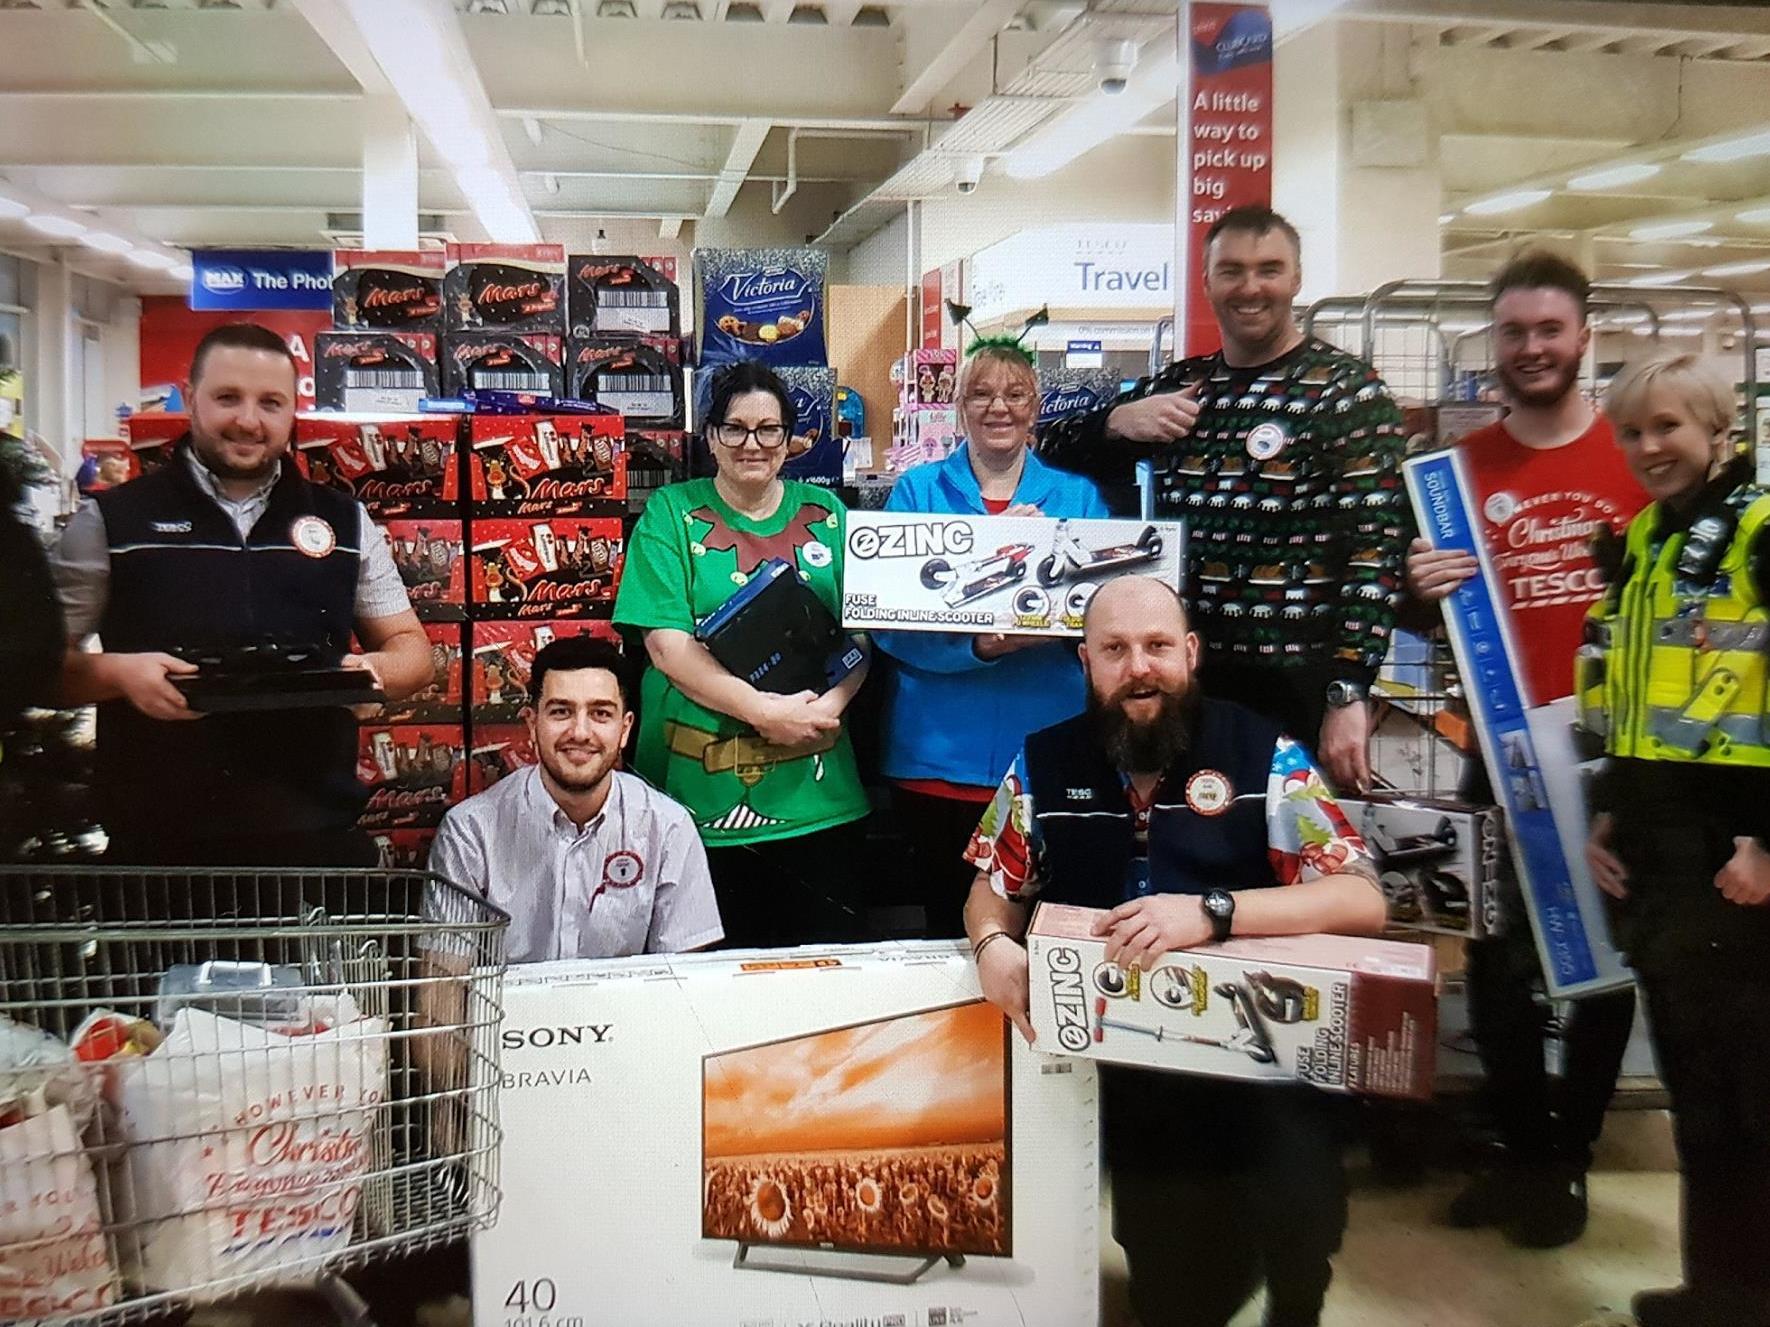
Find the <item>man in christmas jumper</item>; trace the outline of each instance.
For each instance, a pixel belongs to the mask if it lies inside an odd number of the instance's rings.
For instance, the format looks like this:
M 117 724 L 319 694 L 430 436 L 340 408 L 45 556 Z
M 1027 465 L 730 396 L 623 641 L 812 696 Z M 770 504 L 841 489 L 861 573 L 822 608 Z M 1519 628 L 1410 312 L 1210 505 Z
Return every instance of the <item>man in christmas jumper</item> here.
M 1512 410 L 1504 419 L 1469 434 L 1458 443 L 1482 511 L 1486 547 L 1521 650 L 1528 705 L 1540 706 L 1569 695 L 1587 609 L 1602 596 L 1607 578 L 1592 541 L 1621 531 L 1646 500 L 1614 441 L 1610 425 L 1579 390 L 1579 371 L 1590 340 L 1587 312 L 1590 284 L 1580 269 L 1549 253 L 1527 253 L 1508 264 L 1491 282 L 1496 371 Z M 1496 932 L 1468 946 L 1468 987 L 1472 1029 L 1486 1073 L 1489 1105 L 1503 1148 L 1499 1165 L 1479 1176 L 1449 1207 L 1446 1220 L 1459 1227 L 1501 1226 L 1513 1244 L 1553 1248 L 1579 1238 L 1587 1219 L 1585 1178 L 1631 1030 L 1635 1004 L 1633 987 L 1577 1000 L 1563 1035 L 1566 1069 L 1555 1094 L 1543 1062 L 1547 1007 L 1536 998 L 1542 972 L 1515 880 L 1506 879 Z M 1437 604 L 1477 571 L 1472 554 L 1432 551 L 1424 539 L 1414 541 L 1406 564 L 1410 607 Z M 1471 760 L 1462 791 L 1468 801 L 1492 801 L 1485 768 Z
M 1278 723 L 1312 749 L 1341 793 L 1369 786 L 1367 689 L 1388 648 L 1407 540 L 1400 471 L 1404 442 L 1401 414 L 1380 378 L 1364 362 L 1297 329 L 1292 308 L 1301 282 L 1299 241 L 1292 224 L 1263 206 L 1229 210 L 1208 232 L 1203 281 L 1223 338 L 1221 352 L 1178 361 L 1093 413 L 1062 419 L 1044 434 L 1040 453 L 1055 466 L 1090 476 L 1109 490 L 1129 485 L 1138 461 L 1150 460 L 1156 473 L 1156 509 L 1187 524 L 1187 592 L 1203 647 L 1200 678 L 1207 695 L 1247 705 Z

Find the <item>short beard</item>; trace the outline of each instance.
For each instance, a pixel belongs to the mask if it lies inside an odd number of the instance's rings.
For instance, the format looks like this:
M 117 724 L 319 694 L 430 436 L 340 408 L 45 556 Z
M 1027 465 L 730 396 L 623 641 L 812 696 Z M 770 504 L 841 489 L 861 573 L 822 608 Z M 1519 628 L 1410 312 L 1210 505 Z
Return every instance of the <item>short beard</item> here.
M 1196 683 L 1188 682 L 1181 691 L 1162 694 L 1158 714 L 1146 723 L 1133 722 L 1123 709 L 1123 692 L 1105 701 L 1090 687 L 1087 698 L 1087 711 L 1103 747 L 1117 769 L 1130 774 L 1163 773 L 1192 749 L 1203 699 Z
M 1527 392 L 1520 389 L 1508 371 L 1502 366 L 1497 372 L 1507 395 L 1514 405 L 1538 409 L 1556 406 L 1575 388 L 1579 379 L 1580 365 L 1577 360 L 1563 366 L 1554 386 L 1546 390 Z
M 614 767 L 612 760 L 593 777 L 567 774 L 561 764 L 537 751 L 537 759 L 555 786 L 568 795 L 580 796 L 592 793 L 610 777 Z
M 193 428 L 191 445 L 199 461 L 208 471 L 219 479 L 241 481 L 259 481 L 267 479 L 277 473 L 282 457 L 281 452 L 258 467 L 244 467 L 231 464 L 226 461 L 222 443 L 218 442 L 211 446 L 206 434 L 199 443 L 199 434 Z

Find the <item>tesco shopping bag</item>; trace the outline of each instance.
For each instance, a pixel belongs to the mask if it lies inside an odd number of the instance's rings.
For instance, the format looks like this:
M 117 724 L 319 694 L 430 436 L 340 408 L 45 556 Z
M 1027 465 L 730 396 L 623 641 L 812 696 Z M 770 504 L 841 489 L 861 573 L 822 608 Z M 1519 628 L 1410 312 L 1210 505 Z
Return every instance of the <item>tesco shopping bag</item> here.
M 117 1280 L 103 1229 L 95 1180 L 72 1112 L 59 1103 L 40 1113 L 0 1127 L 0 1322 L 94 1312 L 113 1304 Z
M 121 1066 L 117 1089 L 128 1150 L 117 1205 L 128 1230 L 122 1254 L 126 1273 L 149 1289 L 196 1289 L 242 1277 L 271 1281 L 311 1276 L 315 1263 L 348 1247 L 372 1153 L 371 1132 L 386 1091 L 386 1023 L 361 1016 L 348 997 L 311 1001 L 307 1025 L 294 1034 L 231 1019 L 194 1007 L 179 1008 L 165 1042 L 150 1055 Z

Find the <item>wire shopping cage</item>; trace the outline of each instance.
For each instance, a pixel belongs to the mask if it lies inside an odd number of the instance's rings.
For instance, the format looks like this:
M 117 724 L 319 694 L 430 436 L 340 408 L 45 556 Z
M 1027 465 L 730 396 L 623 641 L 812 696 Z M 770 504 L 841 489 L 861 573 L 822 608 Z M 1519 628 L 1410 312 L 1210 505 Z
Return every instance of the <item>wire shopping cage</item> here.
M 146 1320 L 172 1308 L 281 1285 L 315 1285 L 348 1312 L 361 1310 L 338 1276 L 377 1258 L 450 1241 L 494 1222 L 499 1205 L 498 1046 L 507 916 L 437 876 L 414 872 L 69 869 L 0 869 L 0 1321 L 119 1323 Z

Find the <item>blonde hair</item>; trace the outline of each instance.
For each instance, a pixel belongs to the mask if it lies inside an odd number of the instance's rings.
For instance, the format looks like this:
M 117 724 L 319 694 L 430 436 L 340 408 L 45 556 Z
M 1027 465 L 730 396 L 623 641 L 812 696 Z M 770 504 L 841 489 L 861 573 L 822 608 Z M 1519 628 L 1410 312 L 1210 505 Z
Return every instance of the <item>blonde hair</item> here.
M 1011 376 L 1022 379 L 1037 393 L 1037 372 L 1023 353 L 1005 347 L 984 345 L 978 348 L 963 361 L 956 379 L 954 402 L 962 407 L 979 369 L 986 364 L 997 365 L 1009 370 Z
M 1626 365 L 1611 383 L 1604 396 L 1604 413 L 1617 423 L 1637 417 L 1654 387 L 1662 387 L 1679 399 L 1692 419 L 1715 435 L 1729 433 L 1737 418 L 1738 410 L 1734 386 L 1727 376 L 1709 361 L 1695 353 L 1663 351 Z

